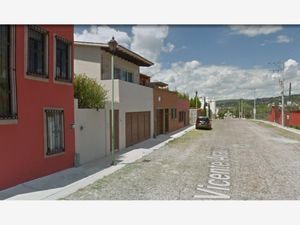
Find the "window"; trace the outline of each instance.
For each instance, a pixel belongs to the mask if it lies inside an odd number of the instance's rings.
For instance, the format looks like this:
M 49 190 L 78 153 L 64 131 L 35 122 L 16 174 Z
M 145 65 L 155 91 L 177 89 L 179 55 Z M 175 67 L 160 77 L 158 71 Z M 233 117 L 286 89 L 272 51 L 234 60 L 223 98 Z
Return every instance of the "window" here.
M 185 119 L 185 113 L 186 112 L 182 111 L 180 112 L 179 113 L 179 122 L 183 122 Z
M 114 79 L 120 79 L 121 74 L 121 70 L 118 68 L 114 68 Z
M 46 155 L 51 155 L 63 152 L 65 151 L 64 146 L 64 114 L 63 110 L 59 110 L 50 109 L 46 110 L 45 109 L 46 123 L 46 136 L 47 142 L 46 140 L 47 145 L 46 150 Z
M 133 74 L 132 73 L 128 73 L 128 82 L 133 82 Z
M 28 26 L 28 42 L 27 73 L 28 75 L 32 75 L 39 76 L 47 78 L 48 77 L 47 72 L 46 64 L 47 58 L 46 50 L 47 46 L 46 44 L 47 36 L 47 32 L 41 29 L 40 27 L 36 26 Z
M 72 77 L 71 76 L 71 67 L 70 46 L 71 46 L 70 42 L 67 41 L 60 38 L 56 36 L 56 48 L 55 75 L 55 79 L 58 80 L 71 82 Z
M 176 119 L 177 117 L 177 109 L 176 108 L 172 108 L 171 111 L 171 119 Z
M 115 68 L 114 71 L 114 78 L 117 79 L 118 79 L 129 82 L 133 82 L 133 73 L 131 73 L 123 69 L 117 68 Z
M 15 85 L 14 74 L 12 69 L 14 60 L 14 44 L 11 26 L 5 25 L 0 25 L 0 119 L 16 119 L 16 113 L 15 90 Z
M 121 76 L 120 79 L 124 81 L 128 80 L 127 79 L 127 71 L 122 70 L 121 72 Z

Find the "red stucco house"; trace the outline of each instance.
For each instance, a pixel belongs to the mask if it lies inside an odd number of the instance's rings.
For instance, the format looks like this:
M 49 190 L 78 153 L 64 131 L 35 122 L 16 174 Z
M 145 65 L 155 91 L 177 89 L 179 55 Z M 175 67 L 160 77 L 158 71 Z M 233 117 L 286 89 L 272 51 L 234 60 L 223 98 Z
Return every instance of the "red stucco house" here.
M 73 125 L 74 121 L 73 80 L 73 26 L 49 25 L 30 26 L 24 25 L 8 26 L 0 24 L 0 151 L 0 190 L 16 185 L 20 183 L 74 166 L 75 139 Z

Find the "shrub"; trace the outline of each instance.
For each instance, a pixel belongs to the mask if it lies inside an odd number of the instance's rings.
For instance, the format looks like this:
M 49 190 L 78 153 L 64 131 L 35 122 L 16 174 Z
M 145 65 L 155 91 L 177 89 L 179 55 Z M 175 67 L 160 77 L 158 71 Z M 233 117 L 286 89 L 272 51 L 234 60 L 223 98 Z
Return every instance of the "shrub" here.
M 78 107 L 81 108 L 96 108 L 94 109 L 104 108 L 106 99 L 107 99 L 107 92 L 101 85 L 96 82 L 96 80 L 90 78 L 84 74 L 78 74 L 80 75 L 75 75 L 74 84 L 74 97 L 78 99 Z

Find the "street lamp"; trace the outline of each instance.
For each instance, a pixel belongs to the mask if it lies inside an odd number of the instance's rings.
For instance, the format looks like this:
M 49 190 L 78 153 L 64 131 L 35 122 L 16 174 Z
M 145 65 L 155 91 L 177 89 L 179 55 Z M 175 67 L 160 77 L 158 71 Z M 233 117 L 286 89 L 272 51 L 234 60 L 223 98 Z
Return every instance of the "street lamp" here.
M 196 90 L 195 94 L 196 98 L 195 96 L 196 104 L 196 111 L 197 109 L 197 98 L 198 92 Z
M 111 101 L 111 139 L 112 163 L 110 164 L 114 165 L 115 163 L 115 139 L 114 114 L 114 57 L 118 44 L 116 40 L 115 40 L 113 36 L 112 38 L 108 43 L 111 54 L 111 78 L 112 82 Z

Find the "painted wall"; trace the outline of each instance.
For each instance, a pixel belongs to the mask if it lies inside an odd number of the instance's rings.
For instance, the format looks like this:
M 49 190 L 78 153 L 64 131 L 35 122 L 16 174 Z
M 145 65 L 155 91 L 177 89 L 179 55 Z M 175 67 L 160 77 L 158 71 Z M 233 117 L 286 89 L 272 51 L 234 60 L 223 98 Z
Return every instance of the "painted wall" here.
M 186 120 L 189 124 L 189 101 L 180 99 L 177 95 L 177 93 L 162 89 L 157 88 L 153 88 L 154 114 L 154 130 L 156 130 L 157 122 L 157 118 L 156 113 L 157 109 L 169 109 L 169 132 L 171 132 L 179 129 L 185 126 L 184 123 L 179 121 L 179 112 L 181 111 L 185 111 L 186 113 Z M 177 117 L 174 119 L 172 119 L 171 114 L 171 109 L 176 107 L 177 111 Z
M 178 121 L 178 129 L 179 129 L 189 124 L 190 123 L 189 118 L 189 100 L 185 99 L 178 99 L 177 103 L 177 107 L 178 113 L 182 111 L 183 112 L 185 112 L 185 118 L 186 124 L 184 124 L 184 121 Z
M 106 133 L 108 130 L 105 123 L 106 119 L 106 111 L 103 109 L 96 110 L 94 109 L 78 109 L 78 101 L 76 98 L 74 103 L 75 117 L 75 121 L 76 127 L 75 131 L 76 149 L 76 153 L 79 153 L 80 165 L 100 158 L 106 155 Z
M 156 88 L 153 88 L 153 92 L 154 112 L 155 113 L 154 122 L 155 129 L 156 131 L 157 121 L 157 109 L 169 109 L 169 122 L 168 120 L 169 128 L 169 132 L 176 131 L 174 130 L 178 129 L 178 117 L 179 115 L 177 110 L 177 117 L 176 119 L 172 119 L 171 116 L 171 108 L 177 108 L 177 104 L 178 98 L 176 93 L 165 90 L 160 89 Z
M 300 123 L 300 111 L 292 111 L 289 115 L 289 125 L 293 125 L 294 126 L 298 125 L 299 127 Z
M 74 68 L 75 74 L 85 74 L 91 78 L 95 79 L 98 83 L 101 79 L 101 49 L 100 47 L 75 45 L 74 50 Z
M 53 52 L 53 48 L 54 34 L 57 34 L 73 42 L 73 26 L 49 25 L 41 27 L 49 31 L 49 37 L 48 41 L 49 45 L 48 59 L 49 67 L 49 79 L 42 81 L 25 78 L 24 56 L 25 42 L 24 31 L 25 26 L 21 25 L 16 25 L 16 72 L 17 100 L 17 107 L 18 119 L 15 124 L 7 125 L 0 125 L 0 190 L 11 186 L 61 170 L 74 166 L 75 143 L 75 139 L 74 129 L 70 128 L 74 121 L 73 85 L 60 84 L 53 82 L 53 61 L 54 57 Z M 43 108 L 45 107 L 64 108 L 65 142 L 65 153 L 63 154 L 46 158 L 44 146 L 44 115 Z
M 150 119 L 151 126 L 150 133 L 150 137 L 154 136 L 153 135 L 154 129 L 153 125 L 154 125 L 153 100 L 153 92 L 152 88 L 142 86 L 138 84 L 127 82 L 120 80 L 115 80 L 114 83 L 115 89 L 114 87 L 115 93 L 115 109 L 119 109 L 119 141 L 120 149 L 124 149 L 126 146 L 126 112 L 135 112 L 150 111 L 151 114 Z M 107 116 L 111 107 L 110 102 L 111 100 L 111 90 L 112 90 L 111 86 L 112 84 L 110 80 L 102 80 L 101 83 L 108 92 L 108 102 L 106 106 Z M 107 139 L 107 146 L 110 146 L 110 137 L 108 132 Z M 109 118 L 106 122 L 106 127 L 109 127 Z

